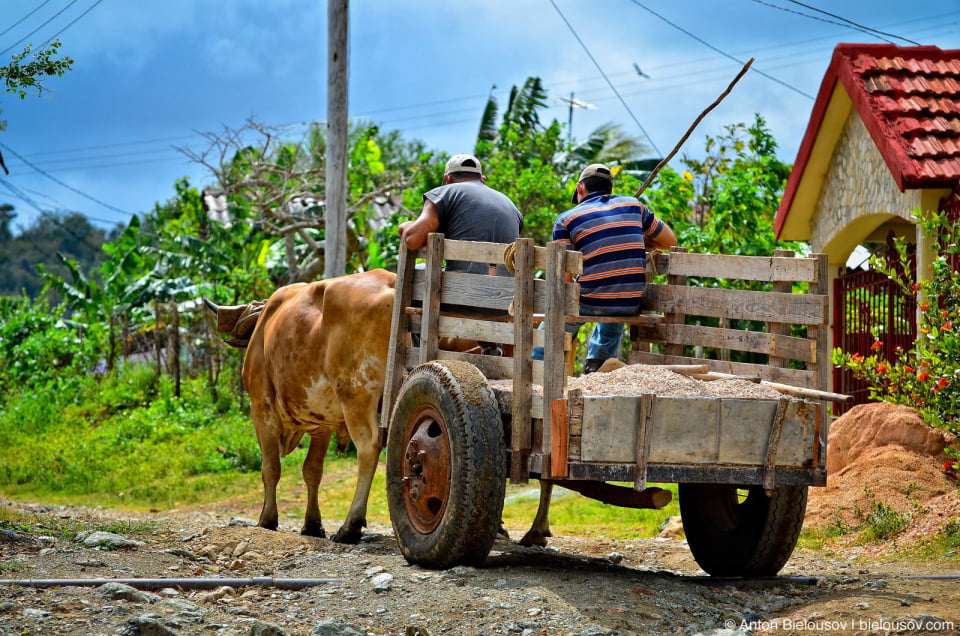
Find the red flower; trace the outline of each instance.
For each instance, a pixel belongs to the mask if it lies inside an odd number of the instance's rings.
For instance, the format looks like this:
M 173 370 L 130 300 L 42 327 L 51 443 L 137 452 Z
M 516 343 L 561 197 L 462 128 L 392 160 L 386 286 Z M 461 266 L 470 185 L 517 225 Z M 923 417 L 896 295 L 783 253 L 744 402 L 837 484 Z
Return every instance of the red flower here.
M 915 292 L 918 291 L 919 291 L 920 288 L 918 283 L 913 283 L 911 286 L 911 290 Z
M 914 368 L 908 365 L 909 366 L 905 366 L 905 371 L 909 372 L 913 372 L 914 370 Z
M 937 383 L 939 387 L 946 387 L 948 384 L 948 380 L 944 377 L 940 377 Z
M 922 371 L 924 372 L 920 372 L 917 376 L 917 379 L 922 382 L 925 381 L 929 378 L 929 374 L 925 371 Z
M 888 369 L 887 365 L 885 364 L 880 364 L 876 369 L 879 374 L 886 374 Z
M 941 313 L 941 317 L 946 317 L 949 315 L 948 311 L 944 310 Z
M 862 363 L 864 359 L 862 355 L 858 353 L 854 353 L 851 357 L 852 362 L 857 363 Z
M 920 310 L 924 312 L 926 312 L 927 311 L 929 307 L 929 303 L 928 302 L 924 302 L 919 305 Z
M 882 341 L 876 340 L 871 346 L 871 350 L 877 350 L 881 349 L 883 345 Z
M 952 329 L 952 321 L 948 320 L 943 324 L 942 328 L 941 326 L 941 331 L 947 331 Z

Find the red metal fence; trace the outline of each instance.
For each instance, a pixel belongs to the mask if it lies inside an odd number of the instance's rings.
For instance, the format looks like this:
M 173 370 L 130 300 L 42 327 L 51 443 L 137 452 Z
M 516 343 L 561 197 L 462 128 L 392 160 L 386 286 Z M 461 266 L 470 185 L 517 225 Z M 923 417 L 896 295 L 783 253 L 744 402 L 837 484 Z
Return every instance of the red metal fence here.
M 859 353 L 865 356 L 876 352 L 892 362 L 896 359 L 895 351 L 898 346 L 906 350 L 912 347 L 916 336 L 916 302 L 913 295 L 904 294 L 897 285 L 882 273 L 872 270 L 857 270 L 841 274 L 834 282 L 834 347 L 838 347 L 847 353 Z M 840 393 L 852 395 L 856 398 L 855 404 L 867 403 L 869 397 L 868 386 L 864 381 L 854 378 L 852 372 L 834 367 L 834 390 Z M 833 411 L 836 416 L 850 409 L 853 405 L 834 404 Z M 884 343 L 880 352 L 871 351 L 871 347 L 877 338 Z

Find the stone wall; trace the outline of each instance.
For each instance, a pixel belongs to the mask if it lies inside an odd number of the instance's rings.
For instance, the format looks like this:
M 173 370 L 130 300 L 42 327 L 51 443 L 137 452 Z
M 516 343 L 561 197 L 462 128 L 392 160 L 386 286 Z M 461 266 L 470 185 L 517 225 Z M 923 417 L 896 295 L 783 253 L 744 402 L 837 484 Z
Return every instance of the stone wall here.
M 921 190 L 909 190 L 901 194 L 890 171 L 856 110 L 852 110 L 835 149 L 812 220 L 811 246 L 814 252 L 823 250 L 843 229 L 852 224 L 859 218 L 869 215 L 882 215 L 897 216 L 909 220 L 911 212 L 920 205 Z M 860 235 L 861 239 L 885 220 L 882 216 L 876 216 L 872 227 L 866 228 Z M 853 251 L 855 244 L 850 244 L 848 250 Z

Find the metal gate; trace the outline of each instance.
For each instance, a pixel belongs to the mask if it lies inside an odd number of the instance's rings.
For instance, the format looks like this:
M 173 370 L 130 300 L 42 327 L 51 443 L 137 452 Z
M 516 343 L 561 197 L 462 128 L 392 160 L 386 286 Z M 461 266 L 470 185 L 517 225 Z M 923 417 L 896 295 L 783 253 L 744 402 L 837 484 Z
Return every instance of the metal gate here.
M 917 333 L 915 296 L 902 293 L 900 288 L 884 274 L 873 270 L 857 270 L 850 272 L 842 272 L 834 282 L 834 345 L 847 353 L 859 353 L 864 356 L 877 353 L 890 362 L 896 361 L 896 347 L 907 350 L 912 347 Z M 868 402 L 869 392 L 867 383 L 854 377 L 850 371 L 834 368 L 834 390 L 840 393 L 852 395 L 856 398 L 854 403 L 849 405 L 833 404 L 833 413 L 838 416 L 854 405 Z M 886 254 L 896 256 L 891 236 L 887 241 Z M 884 345 L 879 351 L 872 351 L 871 347 L 878 338 Z

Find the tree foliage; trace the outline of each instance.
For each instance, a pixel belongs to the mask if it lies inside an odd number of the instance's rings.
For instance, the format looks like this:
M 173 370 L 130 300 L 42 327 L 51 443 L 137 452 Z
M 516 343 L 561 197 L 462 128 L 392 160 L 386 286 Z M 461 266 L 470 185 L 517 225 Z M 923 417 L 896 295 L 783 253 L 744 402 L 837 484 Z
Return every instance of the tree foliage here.
M 657 176 L 653 187 L 644 193 L 652 209 L 669 224 L 677 235 L 679 244 L 690 251 L 745 255 L 771 255 L 776 248 L 803 250 L 800 243 L 777 242 L 773 230 L 773 221 L 791 168 L 776 157 L 777 144 L 761 116 L 757 114 L 750 125 L 741 123 L 725 126 L 722 135 L 706 138 L 704 159 L 695 159 L 685 155 L 681 162 L 685 169 L 680 172 L 665 167 Z
M 59 52 L 61 42 L 57 40 L 50 43 L 48 48 L 37 51 L 32 61 L 23 61 L 30 57 L 33 49 L 32 45 L 27 45 L 20 54 L 13 54 L 10 64 L 0 67 L 0 76 L 3 80 L 5 87 L 3 92 L 17 94 L 21 99 L 25 99 L 29 90 L 35 90 L 38 97 L 42 96 L 44 92 L 53 92 L 43 84 L 45 78 L 56 76 L 60 77 L 67 71 L 71 69 L 74 61 L 71 57 L 54 58 Z M 6 121 L 0 121 L 0 130 L 4 130 L 6 126 Z

